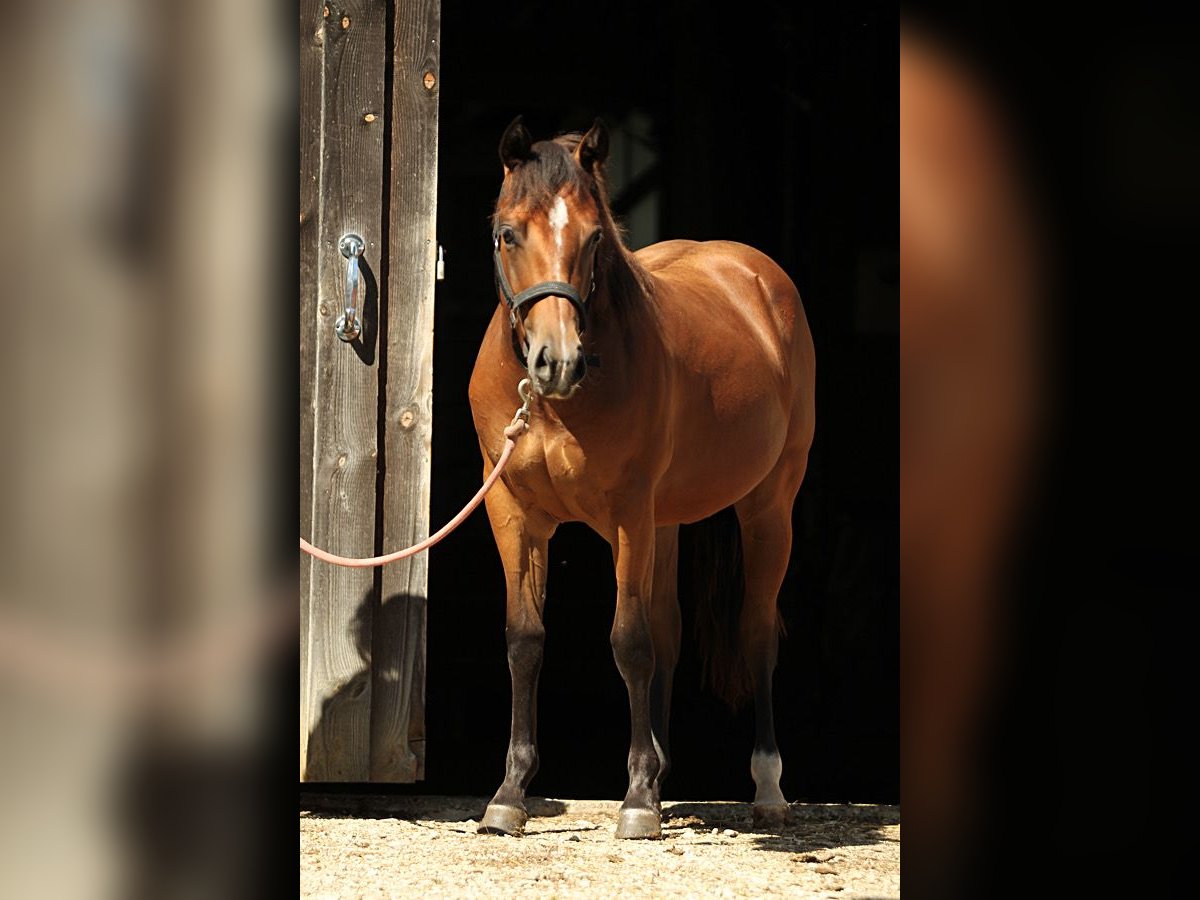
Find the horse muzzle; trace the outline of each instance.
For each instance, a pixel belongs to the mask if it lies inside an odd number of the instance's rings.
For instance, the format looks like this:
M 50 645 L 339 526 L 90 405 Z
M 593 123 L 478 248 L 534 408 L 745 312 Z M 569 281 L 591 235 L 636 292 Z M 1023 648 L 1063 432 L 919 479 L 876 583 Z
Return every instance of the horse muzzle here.
M 530 349 L 528 371 L 536 391 L 544 397 L 566 399 L 574 394 L 586 373 L 587 363 L 582 347 L 578 345 L 566 352 L 547 341 Z

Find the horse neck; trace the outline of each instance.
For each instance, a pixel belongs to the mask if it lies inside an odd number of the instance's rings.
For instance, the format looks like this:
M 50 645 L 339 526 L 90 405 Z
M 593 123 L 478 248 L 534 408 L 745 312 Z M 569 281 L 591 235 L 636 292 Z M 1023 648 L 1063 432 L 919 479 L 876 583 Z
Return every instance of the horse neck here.
M 579 423 L 591 423 L 615 410 L 624 415 L 630 396 L 644 394 L 648 386 L 662 382 L 658 369 L 664 358 L 660 329 L 651 297 L 652 283 L 648 275 L 622 250 L 621 258 L 609 262 L 607 270 L 597 276 L 595 292 L 589 315 L 591 335 L 585 336 L 584 347 L 587 354 L 599 356 L 599 368 L 595 376 L 586 376 L 582 391 L 565 404 L 555 404 L 556 413 L 569 428 Z
M 652 285 L 649 275 L 634 260 L 631 253 L 622 246 L 605 261 L 596 282 L 595 295 L 590 316 L 595 326 L 599 345 L 588 350 L 615 361 L 625 368 L 633 366 L 642 355 L 642 339 L 657 333 L 657 324 L 653 317 L 650 296 Z

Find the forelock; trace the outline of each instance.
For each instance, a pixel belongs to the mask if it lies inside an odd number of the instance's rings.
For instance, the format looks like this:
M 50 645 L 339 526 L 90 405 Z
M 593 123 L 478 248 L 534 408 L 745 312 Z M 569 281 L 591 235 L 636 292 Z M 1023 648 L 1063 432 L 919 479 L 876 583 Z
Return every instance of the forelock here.
M 512 170 L 506 178 L 497 202 L 497 207 L 527 206 L 531 212 L 548 209 L 555 198 L 568 188 L 592 197 L 599 205 L 600 197 L 595 178 L 581 167 L 574 158 L 573 152 L 583 138 L 580 133 L 575 132 L 532 144 L 531 157 Z

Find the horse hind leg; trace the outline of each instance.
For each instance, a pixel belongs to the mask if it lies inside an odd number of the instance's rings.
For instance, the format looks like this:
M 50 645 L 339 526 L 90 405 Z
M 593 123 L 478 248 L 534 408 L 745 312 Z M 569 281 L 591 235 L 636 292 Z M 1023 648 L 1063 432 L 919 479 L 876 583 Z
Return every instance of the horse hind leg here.
M 739 639 L 753 687 L 756 718 L 756 739 L 751 761 L 751 774 L 757 786 L 753 809 L 755 825 L 780 827 L 786 819 L 787 802 L 780 788 L 782 761 L 776 739 L 773 714 L 772 680 L 777 660 L 780 628 L 777 609 L 778 594 L 786 572 L 792 548 L 792 505 L 804 473 L 806 454 L 799 461 L 786 455 L 773 472 L 736 506 L 742 537 L 745 574 L 745 592 L 739 626 Z

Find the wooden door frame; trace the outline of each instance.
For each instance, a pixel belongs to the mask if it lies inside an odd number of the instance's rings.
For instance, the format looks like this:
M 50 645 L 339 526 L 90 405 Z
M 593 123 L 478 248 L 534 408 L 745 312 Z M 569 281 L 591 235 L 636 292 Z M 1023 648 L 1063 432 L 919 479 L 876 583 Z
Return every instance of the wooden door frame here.
M 301 118 L 300 153 L 301 529 L 318 546 L 357 557 L 411 544 L 427 536 L 432 418 L 432 351 L 436 240 L 437 113 L 440 45 L 440 0 L 383 0 L 331 3 L 301 0 Z M 343 569 L 301 559 L 301 781 L 415 781 L 424 775 L 424 696 L 427 557 L 421 555 L 379 571 Z M 350 345 L 336 338 L 332 324 L 341 310 L 346 264 L 338 249 L 339 238 L 349 231 L 363 236 L 364 333 Z

